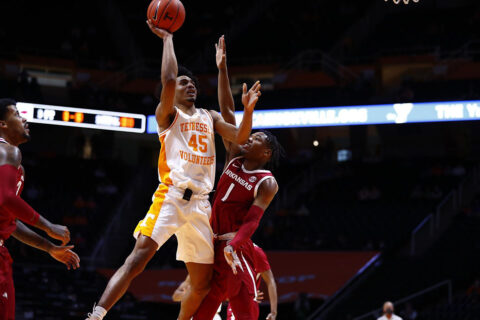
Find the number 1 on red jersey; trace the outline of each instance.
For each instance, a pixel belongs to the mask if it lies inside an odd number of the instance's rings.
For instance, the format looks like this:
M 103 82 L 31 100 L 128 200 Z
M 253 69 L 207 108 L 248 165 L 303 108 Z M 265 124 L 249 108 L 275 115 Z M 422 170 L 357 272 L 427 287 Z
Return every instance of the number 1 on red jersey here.
M 228 189 L 224 196 L 221 200 L 223 202 L 225 202 L 233 189 L 235 185 L 236 184 L 232 183 L 231 184 Z

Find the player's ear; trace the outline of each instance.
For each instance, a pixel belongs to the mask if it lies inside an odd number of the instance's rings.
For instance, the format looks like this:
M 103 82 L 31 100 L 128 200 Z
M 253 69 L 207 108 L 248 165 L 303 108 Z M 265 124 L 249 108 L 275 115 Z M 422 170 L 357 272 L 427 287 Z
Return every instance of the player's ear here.
M 7 124 L 5 120 L 0 120 L 0 128 L 6 128 L 7 126 Z

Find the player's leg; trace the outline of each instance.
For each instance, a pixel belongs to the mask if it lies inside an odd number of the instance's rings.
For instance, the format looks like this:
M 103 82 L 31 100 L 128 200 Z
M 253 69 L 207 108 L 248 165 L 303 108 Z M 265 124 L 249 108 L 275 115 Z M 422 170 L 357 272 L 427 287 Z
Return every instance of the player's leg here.
M 227 316 L 226 320 L 235 320 L 235 315 L 234 317 L 232 309 L 230 303 L 230 301 L 227 306 Z
M 190 290 L 188 290 L 185 296 L 182 300 L 180 313 L 178 319 L 181 320 L 189 320 L 195 313 L 204 299 L 210 291 L 210 286 L 213 270 L 213 264 L 204 264 L 189 262 L 186 265 L 190 278 L 191 284 Z M 212 319 L 216 311 L 221 300 L 219 302 L 212 306 L 213 312 L 210 319 Z M 197 318 L 201 320 L 205 318 Z
M 184 212 L 190 211 L 187 217 L 189 221 L 176 232 L 178 242 L 177 255 L 177 260 L 184 261 L 190 276 L 191 284 L 191 289 L 182 300 L 179 320 L 188 320 L 193 316 L 203 300 L 209 292 L 213 269 L 214 256 L 213 241 L 213 233 L 209 221 L 211 210 L 208 200 L 193 200 L 185 210 Z M 214 307 L 219 308 L 218 304 Z
M 156 242 L 149 237 L 142 235 L 138 237 L 135 247 L 124 263 L 115 273 L 110 280 L 98 304 L 106 310 L 108 311 L 126 292 L 132 280 L 142 272 L 147 264 L 157 251 L 158 245 Z
M 258 303 L 256 299 L 257 297 L 256 279 L 254 277 L 254 272 L 253 263 L 247 247 L 242 250 L 238 250 L 237 253 L 240 259 L 243 269 L 239 271 L 237 275 L 232 279 L 238 281 L 238 290 L 235 296 L 230 297 L 229 302 L 235 320 L 258 320 L 259 310 Z M 253 250 L 253 247 L 249 248 Z
M 255 296 L 251 294 L 245 285 L 242 285 L 238 293 L 235 297 L 231 297 L 229 305 L 231 306 L 232 311 L 233 315 L 232 319 L 239 320 L 257 320 L 259 315 L 259 309 L 258 304 L 255 299 Z
M 193 320 L 202 320 L 207 319 L 209 320 L 214 318 L 222 302 L 225 298 L 225 289 L 222 283 L 216 281 L 215 276 L 212 282 L 211 289 L 207 295 L 202 301 L 200 306 L 193 317 Z
M 13 271 L 14 270 L 10 269 L 10 279 L 7 284 L 7 291 L 8 301 L 9 299 L 7 308 L 9 309 L 9 316 L 6 318 L 9 320 L 14 320 L 15 318 L 15 291 L 13 277 Z
M 122 266 L 118 269 L 110 280 L 98 304 L 94 309 L 93 314 L 89 314 L 89 320 L 101 320 L 112 307 L 125 293 L 133 279 L 140 274 L 156 252 L 174 233 L 183 222 L 178 220 L 177 209 L 172 199 L 168 195 L 168 187 L 161 185 L 155 193 L 154 199 L 149 211 L 143 220 L 139 222 L 134 232 L 137 241 L 133 250 L 127 258 Z
M 0 245 L 0 320 L 13 320 L 15 317 L 15 293 L 12 272 L 12 260 L 6 248 Z

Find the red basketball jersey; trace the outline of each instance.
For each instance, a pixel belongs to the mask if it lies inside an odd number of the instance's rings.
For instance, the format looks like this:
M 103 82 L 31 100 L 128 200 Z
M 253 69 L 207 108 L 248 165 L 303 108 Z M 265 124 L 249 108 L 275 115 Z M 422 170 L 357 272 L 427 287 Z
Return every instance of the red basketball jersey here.
M 6 212 L 0 211 L 0 239 L 6 240 L 16 228 L 16 218 L 8 213 Z M 16 191 L 16 195 L 19 196 L 23 190 L 24 184 L 24 170 L 22 166 L 19 166 L 17 173 L 16 187 L 17 187 Z M 2 138 L 0 138 L 0 143 L 8 143 Z
M 239 157 L 231 160 L 222 174 L 218 183 L 212 210 L 212 216 L 211 221 L 213 232 L 219 235 L 238 231 L 257 194 L 259 186 L 267 179 L 275 179 L 269 170 L 258 170 L 250 171 L 245 169 L 243 165 L 244 158 Z

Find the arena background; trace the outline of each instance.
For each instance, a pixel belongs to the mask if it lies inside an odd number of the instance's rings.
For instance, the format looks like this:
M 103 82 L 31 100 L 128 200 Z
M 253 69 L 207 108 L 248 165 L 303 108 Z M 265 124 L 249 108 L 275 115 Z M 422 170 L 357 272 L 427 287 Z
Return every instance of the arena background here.
M 240 84 L 262 80 L 263 92 L 257 111 L 276 109 L 277 113 L 257 119 L 258 127 L 270 127 L 288 152 L 275 174 L 281 190 L 262 220 L 253 240 L 268 252 L 279 289 L 279 319 L 376 319 L 385 300 L 395 301 L 396 313 L 407 319 L 475 319 L 479 318 L 480 278 L 480 195 L 479 191 L 480 49 L 480 2 L 472 0 L 423 0 L 395 5 L 392 0 L 204 1 L 183 1 L 187 14 L 184 26 L 173 36 L 178 62 L 194 71 L 200 81 L 199 106 L 218 109 L 214 44 L 222 33 L 226 38 L 229 69 L 238 109 Z M 156 135 L 146 133 L 147 116 L 153 115 L 157 101 L 162 44 L 145 25 L 147 1 L 88 0 L 0 1 L 0 96 L 18 99 L 31 121 L 32 141 L 22 146 L 27 185 L 22 196 L 43 215 L 70 228 L 75 249 L 81 257 L 81 269 L 70 272 L 44 254 L 11 239 L 6 243 L 13 257 L 18 319 L 84 319 L 103 290 L 111 272 L 119 266 L 133 246 L 132 230 L 145 213 L 158 181 L 156 167 L 159 145 Z M 185 275 L 183 264 L 175 261 L 176 239 L 172 239 L 161 249 L 125 297 L 109 312 L 108 319 L 175 319 L 179 306 L 169 302 L 169 296 Z M 109 130 L 78 127 L 96 117 L 60 107 L 99 110 L 136 114 L 141 133 L 116 131 L 133 126 L 130 116 L 103 118 Z M 223 147 L 219 140 L 217 169 L 223 167 Z M 301 108 L 332 108 L 311 112 L 293 113 Z M 268 301 L 261 304 L 261 319 L 269 310 Z

